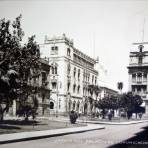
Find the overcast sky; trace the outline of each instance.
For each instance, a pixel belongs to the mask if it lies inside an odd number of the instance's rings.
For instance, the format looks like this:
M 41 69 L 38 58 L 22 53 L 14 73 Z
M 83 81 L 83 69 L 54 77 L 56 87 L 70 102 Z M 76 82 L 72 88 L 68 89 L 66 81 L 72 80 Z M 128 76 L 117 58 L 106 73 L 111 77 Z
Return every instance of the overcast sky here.
M 10 1 L 6 0 L 4 1 L 0 1 L 0 18 L 4 18 L 12 20 L 20 14 L 23 16 L 22 21 L 22 26 L 25 33 L 25 39 L 29 36 L 35 34 L 38 43 L 43 43 L 45 35 L 49 36 L 66 34 L 66 36 L 74 40 L 74 46 L 91 57 L 95 57 L 99 56 L 99 61 L 107 70 L 107 79 L 102 81 L 105 81 L 115 88 L 118 81 L 122 81 L 124 84 L 124 91 L 127 91 L 128 87 L 128 73 L 127 68 L 129 61 L 129 53 L 133 42 L 140 42 L 142 39 L 142 34 L 144 19 L 146 20 L 144 25 L 145 31 L 144 41 L 148 41 L 148 0 L 78 0 L 25 0 L 16 0 Z

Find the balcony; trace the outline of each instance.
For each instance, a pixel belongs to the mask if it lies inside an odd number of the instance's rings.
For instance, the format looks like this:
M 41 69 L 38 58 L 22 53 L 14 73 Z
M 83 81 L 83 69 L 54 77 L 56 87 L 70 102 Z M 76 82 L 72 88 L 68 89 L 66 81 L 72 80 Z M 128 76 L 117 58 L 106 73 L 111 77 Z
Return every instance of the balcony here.
M 132 85 L 147 85 L 147 80 L 142 80 L 144 81 L 141 80 L 139 81 L 132 81 Z

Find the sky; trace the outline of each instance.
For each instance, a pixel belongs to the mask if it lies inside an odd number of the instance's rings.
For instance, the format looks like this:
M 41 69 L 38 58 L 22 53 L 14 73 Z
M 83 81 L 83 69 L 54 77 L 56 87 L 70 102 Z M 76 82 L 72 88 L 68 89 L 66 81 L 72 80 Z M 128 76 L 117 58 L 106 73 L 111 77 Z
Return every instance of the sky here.
M 62 35 L 64 32 L 68 38 L 73 39 L 75 47 L 93 58 L 99 57 L 99 62 L 101 66 L 106 72 L 104 77 L 99 76 L 101 80 L 113 88 L 117 89 L 117 82 L 123 82 L 124 86 L 123 91 L 128 91 L 128 72 L 127 67 L 129 63 L 129 52 L 131 51 L 133 42 L 142 42 L 143 28 L 144 30 L 144 41 L 148 41 L 148 0 L 10 0 L 0 0 L 0 18 L 5 18 L 10 20 L 14 20 L 19 14 L 22 14 L 22 27 L 25 33 L 24 42 L 26 41 L 28 37 L 32 35 L 36 35 L 36 41 L 41 45 L 44 41 L 45 35 L 51 37 L 55 35 Z

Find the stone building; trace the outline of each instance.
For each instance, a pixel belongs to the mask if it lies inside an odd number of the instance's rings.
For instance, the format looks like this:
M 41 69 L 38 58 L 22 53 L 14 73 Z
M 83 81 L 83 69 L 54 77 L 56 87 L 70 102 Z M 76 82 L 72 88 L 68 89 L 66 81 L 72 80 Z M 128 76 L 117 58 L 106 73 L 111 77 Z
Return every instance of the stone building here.
M 114 90 L 110 88 L 101 86 L 100 88 L 101 92 L 100 93 L 100 97 L 101 99 L 105 97 L 118 96 L 118 91 Z
M 40 45 L 41 54 L 43 58 L 49 58 L 49 64 L 51 65 L 50 74 L 50 87 L 52 91 L 51 90 L 50 105 L 50 113 L 53 114 L 63 114 L 67 113 L 72 110 L 76 111 L 79 113 L 91 113 L 94 108 L 94 100 L 97 99 L 96 93 L 90 93 L 90 85 L 95 86 L 97 86 L 97 81 L 98 73 L 94 68 L 95 63 L 96 65 L 96 60 L 90 57 L 74 47 L 74 45 L 73 41 L 69 39 L 63 33 L 63 36 L 50 38 L 46 37 L 44 43 Z
M 35 96 L 38 100 L 39 105 L 38 110 L 38 116 L 48 116 L 50 112 L 49 107 L 50 106 L 49 101 L 50 95 L 49 74 L 50 68 L 49 61 L 46 59 L 40 59 L 40 69 L 33 69 L 30 71 L 35 71 L 36 74 L 36 71 L 39 71 L 39 75 L 34 77 L 31 74 L 30 77 L 28 79 L 27 87 L 28 93 L 33 90 L 37 89 L 37 93 L 30 92 L 31 95 L 27 97 L 29 98 L 34 96 L 32 95 L 36 95 Z M 19 100 L 13 100 L 13 104 L 11 109 L 10 107 L 10 115 L 11 113 L 14 117 L 20 106 L 20 104 Z
M 142 43 L 135 43 L 133 44 L 133 48 L 131 52 L 130 53 L 130 59 L 128 68 L 129 80 L 129 91 L 131 91 L 135 94 L 137 94 L 141 96 L 145 103 L 146 107 L 146 112 L 148 113 L 147 103 L 148 99 L 148 67 L 148 43 L 144 42 Z

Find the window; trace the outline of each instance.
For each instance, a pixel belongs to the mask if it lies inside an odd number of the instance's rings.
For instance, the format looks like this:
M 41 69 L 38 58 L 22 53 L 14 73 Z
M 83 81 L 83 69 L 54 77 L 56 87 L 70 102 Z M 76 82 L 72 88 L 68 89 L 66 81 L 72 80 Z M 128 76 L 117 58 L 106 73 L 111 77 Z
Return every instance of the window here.
M 51 64 L 51 73 L 53 74 L 57 74 L 58 73 L 57 70 L 58 72 L 58 67 L 56 66 L 59 66 L 55 63 L 56 64 Z
M 78 80 L 80 80 L 80 69 L 78 69 Z
M 70 56 L 70 48 L 67 48 L 67 55 Z
M 55 74 L 57 74 L 57 67 L 55 67 L 54 70 L 55 70 Z
M 146 82 L 147 80 L 147 73 L 144 73 L 143 76 L 143 81 Z
M 58 54 L 58 47 L 56 46 L 52 46 L 51 49 L 51 54 Z
M 74 84 L 73 87 L 73 93 L 75 93 L 76 88 L 76 84 Z
M 74 77 L 75 79 L 76 71 L 76 67 L 74 67 Z
M 141 64 L 142 64 L 142 57 L 139 57 L 139 59 L 138 63 Z
M 77 90 L 78 95 L 80 91 L 80 85 L 78 85 Z
M 97 77 L 95 77 L 95 86 L 97 83 Z
M 76 110 L 79 111 L 80 102 L 78 100 L 77 105 L 77 106 Z
M 138 73 L 137 76 L 137 82 L 141 83 L 142 81 L 142 73 Z
M 132 92 L 135 92 L 135 87 L 132 87 Z
M 42 84 L 43 84 L 47 81 L 47 77 L 45 72 L 42 72 Z
M 85 94 L 85 87 L 83 87 L 83 97 Z
M 92 85 L 94 81 L 94 75 L 92 75 Z
M 61 99 L 59 97 L 59 110 L 61 107 Z
M 52 102 L 51 101 L 49 105 L 50 109 L 54 109 L 54 103 Z
M 75 100 L 73 103 L 73 110 L 75 110 L 76 104 Z
M 67 67 L 67 71 L 69 75 L 70 73 L 71 67 L 69 62 L 68 64 Z
M 54 74 L 54 67 L 52 67 L 52 74 Z
M 137 87 L 137 91 L 140 92 L 141 92 L 141 87 Z
M 57 83 L 56 82 L 52 82 L 52 89 L 56 89 L 57 85 Z
M 136 82 L 136 74 L 132 74 L 132 82 Z
M 67 86 L 67 91 L 69 92 L 70 87 L 70 83 L 68 81 Z

